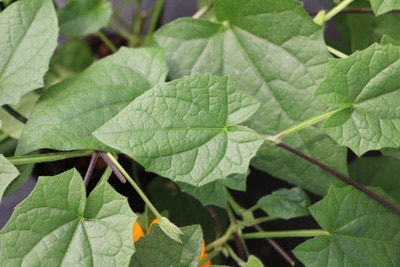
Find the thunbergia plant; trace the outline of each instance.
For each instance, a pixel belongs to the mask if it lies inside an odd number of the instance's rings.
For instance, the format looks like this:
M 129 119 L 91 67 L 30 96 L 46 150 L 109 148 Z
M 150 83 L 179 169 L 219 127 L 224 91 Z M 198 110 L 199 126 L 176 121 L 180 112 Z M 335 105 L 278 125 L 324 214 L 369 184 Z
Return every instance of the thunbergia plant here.
M 307 13 L 302 3 L 291 0 L 230 0 L 198 1 L 199 11 L 190 18 L 179 18 L 159 28 L 164 1 L 158 0 L 148 9 L 142 9 L 141 0 L 123 1 L 114 10 L 108 1 L 71 0 L 64 6 L 50 0 L 0 1 L 0 124 L 0 198 L 14 192 L 30 175 L 35 164 L 71 158 L 90 157 L 83 175 L 75 168 L 50 176 L 39 177 L 33 192 L 17 207 L 8 222 L 0 231 L 0 266 L 208 266 L 212 264 L 231 266 L 260 266 L 271 263 L 247 247 L 251 239 L 263 239 L 273 245 L 289 265 L 324 266 L 400 266 L 400 43 L 398 7 L 397 1 L 376 0 L 364 1 L 334 1 L 331 10 Z M 264 194 L 252 207 L 243 206 L 235 197 L 234 191 L 246 191 L 246 179 L 251 171 L 256 169 L 285 181 L 294 186 Z M 315 229 L 266 230 L 271 222 L 277 223 L 301 217 L 312 217 L 320 227 Z M 133 210 L 126 199 L 108 181 L 110 176 L 118 178 L 125 187 L 132 186 L 144 203 L 144 210 Z M 98 36 L 111 52 L 109 56 L 98 60 L 90 50 L 84 36 Z M 283 251 L 273 239 L 295 237 L 306 240 L 291 251 Z M 323 35 L 328 21 L 333 21 L 343 40 L 333 41 Z M 100 161 L 105 163 L 101 176 L 93 180 L 95 166 Z M 134 11 L 132 21 L 125 21 L 119 13 L 130 8 Z M 126 45 L 119 47 L 110 39 L 110 35 L 122 37 Z M 143 183 L 143 175 L 154 174 L 151 183 Z M 309 193 L 318 195 L 322 198 L 312 203 Z

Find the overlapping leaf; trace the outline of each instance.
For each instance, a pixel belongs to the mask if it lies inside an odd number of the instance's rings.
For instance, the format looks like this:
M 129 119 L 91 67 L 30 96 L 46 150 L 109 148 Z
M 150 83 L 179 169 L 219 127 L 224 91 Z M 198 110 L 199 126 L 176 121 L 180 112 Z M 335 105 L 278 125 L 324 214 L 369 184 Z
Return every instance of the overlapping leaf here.
M 63 34 L 78 36 L 90 34 L 95 32 L 106 26 L 108 23 L 112 14 L 112 7 L 110 2 L 103 0 L 92 0 L 88 1 L 76 0 L 69 0 L 68 4 L 58 12 L 58 15 L 60 23 L 60 32 Z
M 400 147 L 400 109 L 398 104 L 400 100 L 400 78 L 398 74 L 398 69 L 400 65 L 400 47 L 389 44 L 383 46 L 375 44 L 364 50 L 356 52 L 345 59 L 337 59 L 330 61 L 325 77 L 316 91 L 314 96 L 321 102 L 336 108 L 345 108 L 329 118 L 323 125 L 323 130 L 332 137 L 335 141 L 352 149 L 358 156 L 370 150 L 377 150 L 387 147 Z
M 187 19 L 179 19 L 165 26 L 155 33 L 155 37 L 159 44 L 165 51 L 172 79 L 198 72 L 218 74 L 228 74 L 237 83 L 238 87 L 261 101 L 261 107 L 245 124 L 260 133 L 275 134 L 297 123 L 326 110 L 321 104 L 314 100 L 312 94 L 323 76 L 326 64 L 329 57 L 322 36 L 322 28 L 315 24 L 305 12 L 301 4 L 288 0 L 277 1 L 241 0 L 224 1 L 216 0 L 214 5 L 217 18 L 220 22 L 215 23 L 203 20 Z M 269 172 L 274 175 L 315 192 L 322 194 L 326 193 L 328 186 L 336 181 L 329 175 L 277 147 L 263 146 L 259 152 L 257 159 L 253 162 L 256 167 Z M 285 142 L 341 172 L 346 173 L 346 158 L 345 149 L 339 147 L 317 128 L 309 128 L 286 138 Z
M 393 10 L 400 8 L 400 1 L 398 0 L 371 0 L 371 5 L 373 10 L 376 15 L 381 15 L 390 11 Z
M 157 267 L 170 266 L 197 266 L 200 258 L 202 234 L 201 227 L 194 225 L 180 228 L 184 234 L 182 237 L 182 243 L 179 243 L 172 240 L 165 235 L 157 224 L 154 224 L 149 232 L 143 237 L 135 243 L 136 247 L 136 251 L 132 258 L 130 266 L 153 266 Z
M 288 219 L 296 217 L 305 216 L 309 214 L 308 208 L 311 204 L 310 200 L 308 196 L 302 189 L 298 188 L 289 189 L 280 189 L 274 192 L 259 199 L 257 203 L 257 206 L 264 210 L 270 217 Z
M 58 29 L 57 24 L 57 19 L 52 0 L 21 0 L 11 5 L 4 11 L 0 15 L 0 101 L 0 106 L 4 104 L 17 104 L 21 96 L 29 91 L 39 88 L 43 86 L 43 77 L 48 68 L 50 58 L 56 46 Z
M 137 98 L 115 117 L 108 122 L 94 133 L 96 137 L 107 145 L 131 156 L 148 170 L 170 179 L 198 186 L 224 178 L 231 174 L 247 172 L 250 159 L 254 156 L 263 142 L 259 135 L 246 127 L 237 125 L 251 116 L 259 106 L 258 101 L 238 90 L 228 77 L 214 77 L 210 75 L 194 75 L 156 86 Z
M 57 176 L 39 178 L 38 183 L 29 197 L 16 208 L 9 222 L 0 232 L 0 266 L 7 266 L 127 266 L 134 251 L 131 233 L 132 226 L 136 217 L 132 212 L 126 198 L 116 193 L 113 188 L 105 182 L 96 187 L 86 200 L 86 192 L 82 179 L 76 170 L 71 170 Z
M 332 187 L 325 198 L 310 208 L 310 212 L 324 230 L 330 232 L 329 236 L 317 237 L 302 244 L 294 249 L 294 254 L 307 266 L 398 266 L 400 262 L 400 256 L 398 249 L 400 246 L 400 216 L 392 212 L 381 204 L 359 191 L 351 187 L 341 188 Z
M 25 127 L 19 142 L 16 153 L 23 154 L 41 148 L 51 148 L 61 150 L 86 149 L 111 150 L 104 145 L 91 135 L 92 132 L 114 116 L 123 108 L 136 97 L 159 82 L 164 80 L 168 71 L 160 48 L 135 49 L 123 48 L 113 55 L 97 62 L 80 74 L 65 80 L 51 87 L 42 95 Z
M 15 168 L 15 166 L 8 161 L 4 156 L 0 154 L 0 203 L 3 196 L 3 195 L 7 188 L 14 179 L 19 175 L 19 171 Z

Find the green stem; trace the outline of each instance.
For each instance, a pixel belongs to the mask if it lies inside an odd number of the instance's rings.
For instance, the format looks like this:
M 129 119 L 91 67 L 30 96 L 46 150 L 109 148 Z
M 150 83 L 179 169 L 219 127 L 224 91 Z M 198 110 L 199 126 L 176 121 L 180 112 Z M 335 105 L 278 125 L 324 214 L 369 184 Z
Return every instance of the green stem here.
M 226 247 L 230 256 L 237 262 L 239 266 L 243 266 L 246 262 L 245 262 L 235 253 L 231 247 L 227 245 Z
M 86 156 L 90 155 L 94 153 L 94 150 L 80 150 L 76 151 L 62 152 L 43 154 L 39 154 L 23 156 L 19 156 L 9 157 L 7 158 L 12 164 L 17 165 L 36 163 L 50 162 L 53 161 L 62 160 L 64 159 L 77 157 Z
M 238 223 L 240 226 L 249 227 L 263 223 L 272 221 L 280 219 L 278 218 L 277 218 L 265 216 L 266 217 L 263 217 L 257 218 L 251 221 L 239 221 Z
M 355 0 L 345 0 L 333 8 L 328 12 L 326 14 L 324 18 L 324 20 L 325 22 L 329 20 L 339 13 L 343 10 Z
M 255 239 L 274 238 L 284 238 L 301 237 L 305 237 L 326 236 L 330 236 L 330 233 L 324 230 L 318 229 L 308 229 L 304 230 L 298 230 L 278 231 L 264 232 L 248 233 L 242 234 L 243 238 L 248 239 Z
M 153 12 L 149 28 L 144 39 L 145 44 L 146 43 L 149 42 L 152 38 L 152 36 L 157 26 L 157 23 L 160 17 L 160 15 L 164 5 L 164 0 L 157 0 L 156 4 L 155 2 L 154 12 Z
M 238 204 L 237 203 L 231 195 L 232 194 L 228 193 L 227 197 L 229 205 L 230 205 L 236 214 L 241 215 L 242 215 L 242 212 L 243 208 Z
M 117 49 L 112 42 L 103 32 L 99 31 L 94 35 L 98 36 L 111 51 L 113 53 L 114 53 L 118 50 Z
M 221 247 L 221 246 L 229 240 L 234 230 L 234 227 L 230 225 L 224 234 L 224 235 L 214 241 L 206 246 L 206 251 L 209 251 L 215 248 Z
M 283 137 L 296 132 L 302 129 L 321 121 L 328 118 L 334 114 L 344 109 L 349 108 L 347 107 L 341 107 L 343 108 L 339 108 L 332 110 L 330 110 L 309 119 L 291 127 L 281 132 L 274 136 L 263 136 L 265 140 L 274 143 L 280 143 L 280 141 Z
M 107 154 L 108 157 L 111 161 L 124 176 L 126 179 L 132 186 L 143 200 L 145 203 L 153 213 L 159 220 L 162 220 L 162 216 L 147 197 L 143 191 L 141 189 L 135 182 L 133 179 L 125 170 L 119 163 L 112 154 L 108 153 Z
M 327 46 L 327 50 L 332 54 L 338 57 L 339 58 L 346 58 L 349 56 L 340 51 L 335 49 L 336 48 L 330 47 L 332 46 Z

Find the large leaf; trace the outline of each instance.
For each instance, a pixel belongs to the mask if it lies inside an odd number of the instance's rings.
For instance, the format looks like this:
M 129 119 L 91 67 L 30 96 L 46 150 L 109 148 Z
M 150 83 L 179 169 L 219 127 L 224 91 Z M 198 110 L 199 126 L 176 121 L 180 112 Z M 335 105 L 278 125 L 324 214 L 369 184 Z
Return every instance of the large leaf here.
M 58 14 L 60 25 L 60 32 L 64 34 L 76 36 L 85 35 L 93 33 L 99 30 L 107 25 L 112 14 L 112 10 L 111 3 L 107 1 L 103 0 L 69 0 L 68 4 L 58 12 Z
M 400 7 L 400 1 L 398 0 L 371 0 L 371 5 L 373 10 L 376 15 L 381 15 L 395 9 L 399 9 Z
M 43 86 L 43 77 L 48 68 L 49 61 L 57 43 L 57 34 L 58 32 L 57 19 L 52 0 L 22 0 L 13 4 L 0 14 L 0 100 L 0 106 L 4 104 L 17 104 L 21 96 L 27 92 Z
M 132 212 L 126 198 L 116 193 L 113 188 L 105 182 L 96 187 L 86 200 L 86 192 L 82 179 L 76 170 L 71 170 L 62 174 L 51 177 L 40 177 L 34 190 L 29 197 L 17 206 L 9 222 L 0 232 L 0 266 L 127 266 L 134 251 L 131 230 L 136 217 Z
M 400 262 L 400 255 L 399 251 L 400 243 L 400 216 L 369 197 L 363 193 L 351 187 L 340 188 L 332 187 L 325 198 L 310 208 L 310 212 L 324 230 L 328 231 L 331 235 L 318 237 L 305 242 L 299 246 L 294 250 L 294 254 L 307 266 L 398 266 Z
M 24 154 L 40 148 L 51 148 L 61 150 L 86 149 L 111 150 L 101 143 L 90 134 L 114 116 L 137 96 L 165 79 L 167 73 L 167 69 L 161 49 L 157 48 L 139 49 L 132 49 L 122 48 L 115 54 L 97 62 L 80 74 L 65 80 L 51 87 L 42 95 L 25 127 L 15 154 Z
M 7 188 L 12 182 L 19 174 L 19 172 L 14 165 L 9 162 L 4 156 L 0 154 L 0 203 L 3 196 L 3 195 Z
M 252 115 L 259 106 L 258 101 L 238 90 L 228 77 L 215 77 L 208 75 L 196 75 L 182 78 L 168 83 L 158 85 L 137 98 L 115 117 L 100 128 L 94 134 L 100 141 L 131 156 L 148 170 L 173 180 L 187 183 L 196 186 L 200 186 L 216 180 L 223 179 L 231 174 L 247 172 L 250 159 L 254 156 L 263 142 L 259 135 L 246 127 L 237 125 Z
M 317 85 L 324 75 L 325 66 L 329 57 L 323 39 L 322 28 L 314 23 L 310 17 L 305 13 L 301 4 L 290 0 L 277 1 L 273 0 L 235 0 L 229 1 L 218 0 L 214 2 L 216 15 L 220 22 L 213 22 L 191 19 L 180 19 L 161 28 L 155 35 L 156 40 L 165 51 L 172 79 L 198 72 L 218 74 L 228 74 L 237 83 L 238 87 L 261 101 L 261 105 L 257 112 L 245 124 L 260 133 L 273 135 L 297 123 L 326 110 L 324 106 L 314 100 L 312 95 Z M 264 145 L 253 162 L 256 167 L 288 181 L 323 195 L 331 183 L 336 182 L 332 176 L 279 148 Z M 346 151 L 338 146 L 317 128 L 311 127 L 285 138 L 285 142 L 341 172 L 346 174 Z
M 149 232 L 136 243 L 136 251 L 132 258 L 130 266 L 145 266 L 143 267 L 152 266 L 156 267 L 158 266 L 162 267 L 167 266 L 198 266 L 202 243 L 202 234 L 201 227 L 196 225 L 180 228 L 184 234 L 182 237 L 182 243 L 179 243 L 172 240 L 165 235 L 157 224 L 154 224 Z
M 400 161 L 395 159 L 391 157 L 369 157 L 367 158 L 359 158 L 357 159 L 349 165 L 349 169 L 350 177 L 364 185 L 370 186 L 379 187 L 389 195 L 395 199 L 400 202 Z
M 377 150 L 387 147 L 400 147 L 400 110 L 398 106 L 400 99 L 400 78 L 397 71 L 400 65 L 400 47 L 389 44 L 383 45 L 374 44 L 365 50 L 356 52 L 345 59 L 334 59 L 329 62 L 326 76 L 314 94 L 316 99 L 335 108 L 345 108 L 329 118 L 323 125 L 323 130 L 332 137 L 335 141 L 352 149 L 358 156 L 370 150 Z

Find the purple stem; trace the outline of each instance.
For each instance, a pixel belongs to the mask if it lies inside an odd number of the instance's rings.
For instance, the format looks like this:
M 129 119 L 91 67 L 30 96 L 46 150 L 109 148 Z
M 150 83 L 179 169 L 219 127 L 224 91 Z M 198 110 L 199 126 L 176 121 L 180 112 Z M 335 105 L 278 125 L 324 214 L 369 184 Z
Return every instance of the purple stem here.
M 391 203 L 382 197 L 371 191 L 362 185 L 353 180 L 316 160 L 293 148 L 283 143 L 278 143 L 277 145 L 282 148 L 306 160 L 324 170 L 330 173 L 346 183 L 353 186 L 354 187 L 363 192 L 369 196 L 395 212 L 395 213 L 400 214 L 400 208 Z
M 98 152 L 96 151 L 92 154 L 91 159 L 89 165 L 84 178 L 84 183 L 85 187 L 87 187 L 90 179 L 92 175 L 95 165 L 97 161 L 98 156 Z
M 126 180 L 124 176 L 123 175 L 114 164 L 109 158 L 105 152 L 101 152 L 100 155 L 100 156 L 112 170 L 117 177 L 121 182 L 122 183 L 126 183 Z

